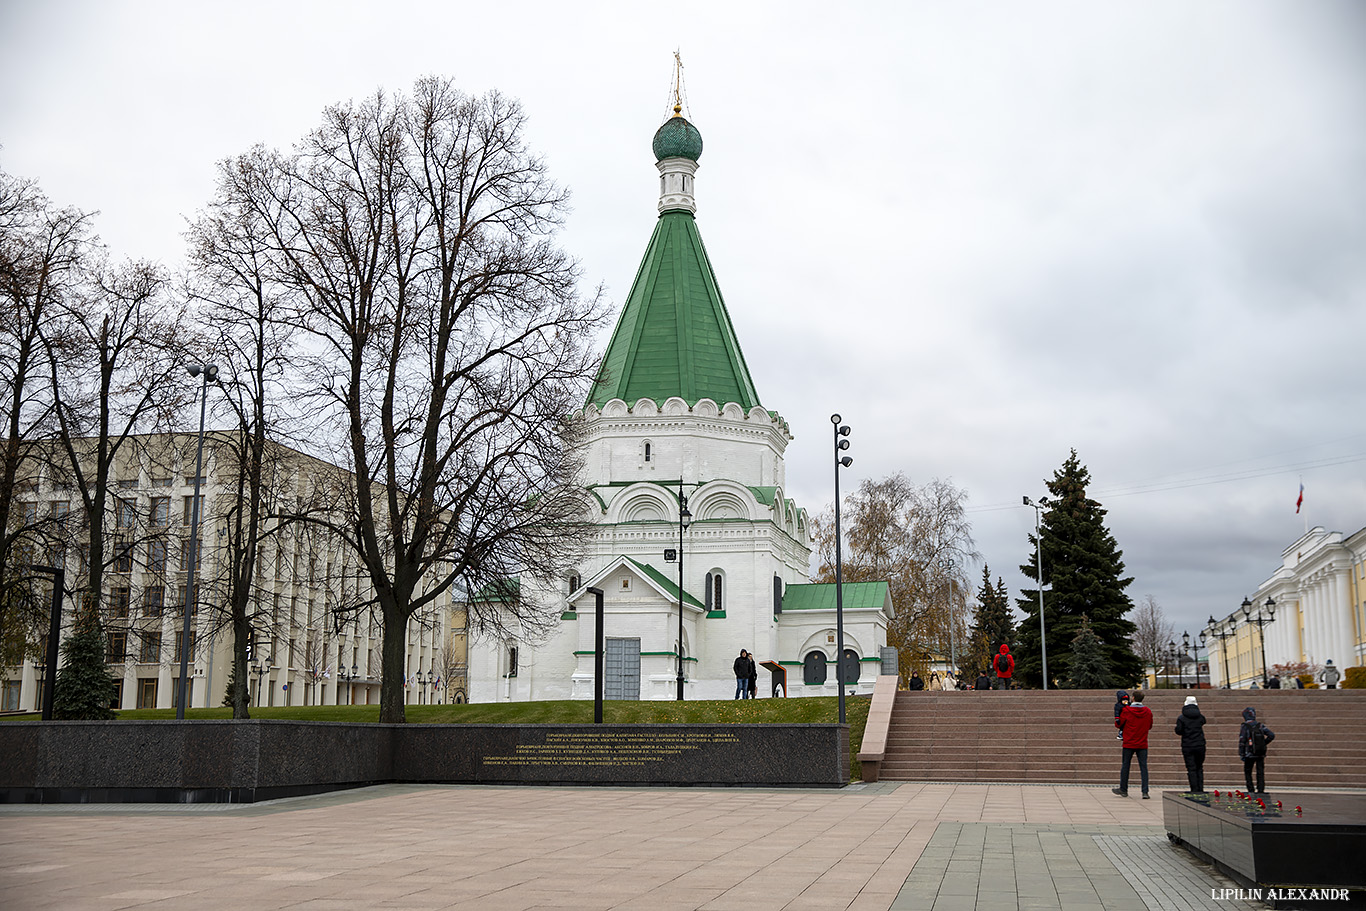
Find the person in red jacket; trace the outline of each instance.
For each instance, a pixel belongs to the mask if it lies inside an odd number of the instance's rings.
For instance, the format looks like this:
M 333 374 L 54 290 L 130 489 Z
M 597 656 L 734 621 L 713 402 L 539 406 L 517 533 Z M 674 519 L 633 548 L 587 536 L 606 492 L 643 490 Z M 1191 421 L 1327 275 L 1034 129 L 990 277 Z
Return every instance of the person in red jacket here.
M 1013 658 L 1010 654 L 1008 644 L 1001 644 L 998 654 L 994 660 L 993 665 L 996 674 L 995 689 L 1002 690 L 1008 690 L 1011 684 L 1015 663 Z
M 1141 776 L 1142 799 L 1149 799 L 1149 782 L 1147 761 L 1148 747 L 1148 735 L 1153 723 L 1152 711 L 1143 704 L 1143 692 L 1137 689 L 1133 694 L 1131 704 L 1123 708 L 1115 722 L 1122 734 L 1122 762 L 1119 788 L 1112 789 L 1113 793 L 1122 797 L 1128 797 L 1128 782 L 1132 758 L 1137 755 Z

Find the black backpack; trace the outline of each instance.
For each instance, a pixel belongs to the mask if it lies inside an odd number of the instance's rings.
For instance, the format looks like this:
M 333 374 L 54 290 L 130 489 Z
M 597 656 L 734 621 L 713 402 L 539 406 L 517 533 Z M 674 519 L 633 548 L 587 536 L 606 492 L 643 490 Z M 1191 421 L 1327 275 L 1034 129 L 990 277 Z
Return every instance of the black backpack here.
M 1256 723 L 1252 728 L 1250 732 L 1249 741 L 1252 754 L 1255 757 L 1265 757 L 1267 750 L 1267 746 L 1269 742 L 1268 731 L 1264 724 Z
M 1010 667 L 1009 658 L 1004 654 L 998 654 L 996 658 L 996 668 L 999 674 L 1004 674 L 1009 673 Z

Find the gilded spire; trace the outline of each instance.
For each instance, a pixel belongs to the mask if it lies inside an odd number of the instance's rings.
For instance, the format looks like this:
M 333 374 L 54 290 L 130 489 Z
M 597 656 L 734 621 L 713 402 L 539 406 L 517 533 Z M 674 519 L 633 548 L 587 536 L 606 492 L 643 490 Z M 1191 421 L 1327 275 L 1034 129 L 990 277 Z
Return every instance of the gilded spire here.
M 681 55 L 679 50 L 676 49 L 674 53 L 675 63 L 674 96 L 673 117 L 681 117 L 682 107 L 681 87 L 682 71 Z

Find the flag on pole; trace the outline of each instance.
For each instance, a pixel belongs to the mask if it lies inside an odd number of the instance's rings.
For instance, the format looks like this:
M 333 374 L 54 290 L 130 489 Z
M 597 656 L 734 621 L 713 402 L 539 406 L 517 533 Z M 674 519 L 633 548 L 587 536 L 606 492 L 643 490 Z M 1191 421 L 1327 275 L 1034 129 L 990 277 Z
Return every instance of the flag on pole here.
M 1299 492 L 1296 504 L 1296 514 L 1300 514 L 1301 506 L 1303 502 L 1304 487 L 1302 481 L 1299 486 Z

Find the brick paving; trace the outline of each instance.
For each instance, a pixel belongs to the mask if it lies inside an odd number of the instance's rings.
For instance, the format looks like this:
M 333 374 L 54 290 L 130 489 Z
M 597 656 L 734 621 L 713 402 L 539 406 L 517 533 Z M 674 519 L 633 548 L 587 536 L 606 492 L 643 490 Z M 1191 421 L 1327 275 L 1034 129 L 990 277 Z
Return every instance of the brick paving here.
M 0 807 L 0 909 L 114 911 L 121 909 L 299 909 L 550 911 L 555 908 L 591 911 L 797 911 L 990 908 L 1047 909 L 1115 908 L 1130 911 L 1214 907 L 1209 890 L 1229 883 L 1166 844 L 1161 827 L 1161 800 L 1121 800 L 1106 787 L 886 782 L 837 790 L 776 789 L 570 788 L 392 785 L 254 805 L 100 805 Z M 1161 876 L 1174 885 L 1142 889 Z M 1220 911 L 1244 911 L 1244 907 L 1219 901 Z

